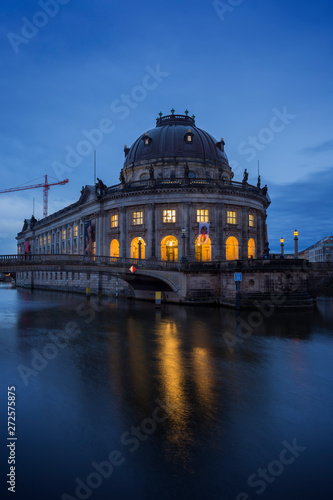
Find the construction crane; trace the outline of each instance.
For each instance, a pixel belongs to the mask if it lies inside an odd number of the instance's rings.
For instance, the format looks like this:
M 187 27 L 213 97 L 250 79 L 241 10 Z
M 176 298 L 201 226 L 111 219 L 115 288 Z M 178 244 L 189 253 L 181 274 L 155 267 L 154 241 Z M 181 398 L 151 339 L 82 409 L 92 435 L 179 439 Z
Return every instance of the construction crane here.
M 59 185 L 63 185 L 69 182 L 68 178 L 62 181 L 61 181 L 49 183 L 48 181 L 48 177 L 46 174 L 44 183 L 42 183 L 31 185 L 26 186 L 26 185 L 16 187 L 7 189 L 5 190 L 0 190 L 0 193 L 14 192 L 17 191 L 32 189 L 43 187 L 43 218 L 48 216 L 48 191 L 50 187 L 50 186 Z

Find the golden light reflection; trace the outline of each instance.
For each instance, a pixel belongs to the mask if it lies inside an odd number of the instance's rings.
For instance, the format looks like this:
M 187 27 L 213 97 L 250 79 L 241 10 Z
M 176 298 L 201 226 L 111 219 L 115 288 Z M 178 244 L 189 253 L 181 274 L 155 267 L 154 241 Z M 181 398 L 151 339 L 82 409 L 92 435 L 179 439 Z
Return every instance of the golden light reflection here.
M 158 333 L 158 342 L 159 346 L 158 353 L 158 359 L 161 382 L 160 397 L 165 402 L 165 406 L 169 415 L 168 422 L 169 427 L 168 434 L 168 441 L 176 444 L 181 448 L 189 439 L 187 426 L 188 428 L 189 407 L 184 389 L 185 383 L 185 368 L 181 353 L 181 344 L 177 324 L 172 320 L 166 320 L 160 322 Z
M 206 411 L 208 407 L 212 408 L 214 401 L 213 387 L 214 381 L 214 377 L 212 363 L 209 353 L 205 347 L 195 347 L 193 350 L 193 364 L 194 372 L 193 372 L 199 400 L 201 405 L 205 406 Z

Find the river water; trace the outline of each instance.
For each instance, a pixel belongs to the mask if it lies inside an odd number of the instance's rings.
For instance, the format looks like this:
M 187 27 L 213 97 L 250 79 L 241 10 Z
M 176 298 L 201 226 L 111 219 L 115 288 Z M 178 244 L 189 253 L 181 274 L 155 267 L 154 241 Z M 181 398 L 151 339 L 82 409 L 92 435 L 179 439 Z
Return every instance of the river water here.
M 287 312 L 271 311 L 264 316 L 249 317 L 250 312 L 243 311 L 237 315 L 235 311 L 218 308 L 165 305 L 158 309 L 150 303 L 121 300 L 88 301 L 81 295 L 14 289 L 2 284 L 0 288 L 1 440 L 1 483 L 0 498 L 15 498 L 19 500 L 88 499 L 96 500 L 205 499 L 209 500 L 300 499 L 332 499 L 333 416 L 333 297 L 320 297 L 315 311 Z M 5 475 L 9 472 L 7 438 L 7 386 L 15 386 L 16 417 L 15 466 L 16 496 L 8 492 Z

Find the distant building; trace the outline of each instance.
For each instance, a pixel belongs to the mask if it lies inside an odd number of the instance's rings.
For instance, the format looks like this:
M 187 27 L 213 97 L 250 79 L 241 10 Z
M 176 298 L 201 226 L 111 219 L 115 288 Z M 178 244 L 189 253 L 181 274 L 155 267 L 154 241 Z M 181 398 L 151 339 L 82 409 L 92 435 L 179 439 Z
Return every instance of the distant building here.
M 299 257 L 309 260 L 311 262 L 333 262 L 333 236 L 329 236 L 318 241 L 318 242 L 299 253 Z

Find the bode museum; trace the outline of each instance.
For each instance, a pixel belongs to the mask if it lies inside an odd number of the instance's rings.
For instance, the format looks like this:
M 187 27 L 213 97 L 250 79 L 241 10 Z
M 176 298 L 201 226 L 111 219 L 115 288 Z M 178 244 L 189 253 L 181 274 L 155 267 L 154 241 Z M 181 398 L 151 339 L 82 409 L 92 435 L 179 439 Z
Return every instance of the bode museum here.
M 197 127 L 194 116 L 175 114 L 173 109 L 170 115 L 157 117 L 155 128 L 143 132 L 130 147 L 124 146 L 124 163 L 119 176 L 120 184 L 108 187 L 99 178 L 96 184 L 83 187 L 78 201 L 49 216 L 37 221 L 34 217 L 25 220 L 22 230 L 17 236 L 18 254 L 67 254 L 109 256 L 115 258 L 129 258 L 154 261 L 194 262 L 254 259 L 263 257 L 266 243 L 266 211 L 270 203 L 267 186 L 261 187 L 259 176 L 257 186 L 249 184 L 246 169 L 241 183 L 233 181 L 233 173 L 229 164 L 223 139 L 217 140 L 207 132 Z M 49 281 L 56 278 L 50 272 Z

